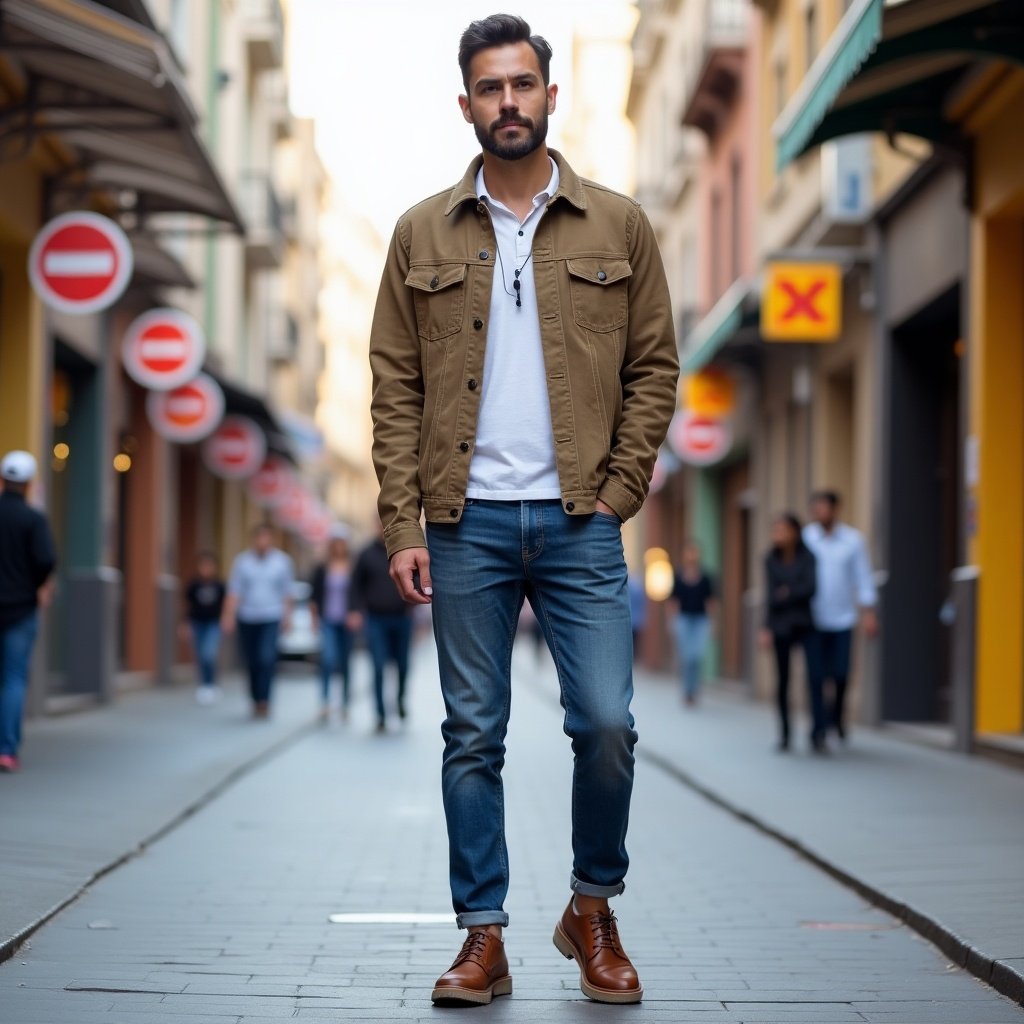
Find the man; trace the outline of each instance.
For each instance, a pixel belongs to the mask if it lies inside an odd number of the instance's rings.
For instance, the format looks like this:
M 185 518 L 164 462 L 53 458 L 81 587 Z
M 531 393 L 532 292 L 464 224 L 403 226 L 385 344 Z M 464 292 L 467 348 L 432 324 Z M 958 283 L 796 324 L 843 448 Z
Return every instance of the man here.
M 280 628 L 287 623 L 291 610 L 294 569 L 291 557 L 274 546 L 275 535 L 271 525 L 259 524 L 253 530 L 251 547 L 241 552 L 235 559 L 231 570 L 221 623 L 225 636 L 234 633 L 237 624 L 241 653 L 248 669 L 254 718 L 268 718 L 275 670 L 278 657 L 277 645 Z
M 442 787 L 449 836 L 451 889 L 459 926 L 470 931 L 460 954 L 432 991 L 434 1002 L 486 1003 L 513 988 L 502 938 L 508 877 L 501 773 L 510 702 L 510 656 L 520 607 L 529 596 L 555 660 L 574 756 L 571 899 L 554 933 L 556 947 L 580 966 L 581 988 L 592 1000 L 638 1003 L 643 989 L 621 943 L 607 899 L 622 892 L 628 863 L 625 839 L 633 776 L 631 619 L 620 525 L 639 510 L 676 401 L 677 361 L 669 295 L 652 228 L 636 202 L 578 177 L 562 157 L 545 146 L 548 116 L 555 111 L 557 87 L 549 83 L 550 46 L 520 18 L 497 14 L 469 25 L 460 42 L 459 61 L 465 87 L 459 106 L 484 150 L 454 188 L 424 201 L 400 219 L 391 243 L 371 333 L 375 465 L 381 486 L 379 506 L 392 577 L 406 601 L 432 607 L 445 709 Z
M 840 497 L 835 491 L 822 490 L 812 494 L 810 511 L 812 521 L 804 527 L 804 541 L 816 558 L 816 591 L 811 604 L 814 625 L 805 642 L 812 707 L 812 748 L 819 753 L 826 752 L 826 732 L 833 727 L 841 740 L 846 738 L 845 699 L 850 668 L 853 631 L 859 617 L 866 636 L 874 637 L 879 629 L 876 614 L 877 594 L 864 538 L 856 529 L 837 520 Z M 831 700 L 825 708 L 824 686 L 830 679 L 832 686 Z
M 0 772 L 12 773 L 17 771 L 25 693 L 27 689 L 31 657 L 38 627 L 38 608 L 43 590 L 56 564 L 53 540 L 45 517 L 25 502 L 28 488 L 37 471 L 36 459 L 28 452 L 15 450 L 6 454 L 0 462 L 0 598 L 0 737 Z
M 389 561 L 383 537 L 379 534 L 360 554 L 353 569 L 350 596 L 351 609 L 358 617 L 356 621 L 364 626 L 366 639 L 373 665 L 374 691 L 377 716 L 376 732 L 383 733 L 387 731 L 387 708 L 384 696 L 384 678 L 388 663 L 394 663 L 397 676 L 397 711 L 400 719 L 406 719 L 406 692 L 413 624 L 410 605 L 398 594 L 389 574 Z

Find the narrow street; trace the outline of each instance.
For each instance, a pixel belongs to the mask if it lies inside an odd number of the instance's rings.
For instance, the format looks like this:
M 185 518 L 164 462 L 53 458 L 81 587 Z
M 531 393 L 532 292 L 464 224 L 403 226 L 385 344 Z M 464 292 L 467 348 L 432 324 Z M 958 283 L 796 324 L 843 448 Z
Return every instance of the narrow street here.
M 647 995 L 641 1007 L 594 1006 L 580 996 L 575 968 L 554 950 L 549 936 L 567 895 L 571 753 L 561 730 L 550 665 L 519 649 L 506 778 L 512 883 L 507 937 L 515 994 L 486 1008 L 450 1012 L 431 1008 L 429 990 L 461 941 L 447 916 L 446 841 L 438 787 L 440 705 L 431 646 L 418 649 L 410 723 L 384 736 L 372 735 L 365 664 L 358 662 L 358 706 L 351 722 L 298 731 L 174 828 L 101 879 L 33 936 L 0 970 L 0 1019 L 6 1024 L 145 1024 L 181 1020 L 194 1024 L 254 1024 L 273 1021 L 436 1020 L 445 1013 L 493 1021 L 643 1020 L 674 1022 L 877 1022 L 887 1024 L 996 1024 L 1024 1020 L 1024 1010 L 947 961 L 932 945 L 775 841 L 716 807 L 647 759 L 639 760 L 630 843 L 633 862 L 627 892 L 617 903 L 625 945 L 640 967 Z M 293 675 L 280 684 L 290 718 L 300 721 L 296 707 L 316 708 L 312 681 Z M 191 693 L 172 695 L 197 722 L 187 740 L 199 761 L 215 733 L 201 719 L 207 709 L 185 708 Z M 241 719 L 245 705 L 234 690 L 215 714 Z M 666 684 L 643 681 L 637 705 L 655 707 L 645 690 Z

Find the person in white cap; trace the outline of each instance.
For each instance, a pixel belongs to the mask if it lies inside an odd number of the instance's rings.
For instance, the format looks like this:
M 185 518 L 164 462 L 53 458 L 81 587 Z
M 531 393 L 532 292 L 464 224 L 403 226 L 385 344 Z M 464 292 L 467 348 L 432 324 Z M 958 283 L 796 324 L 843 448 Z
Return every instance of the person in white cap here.
M 0 772 L 9 773 L 17 771 L 25 693 L 28 683 L 30 661 L 37 633 L 39 596 L 57 562 L 51 530 L 43 514 L 26 503 L 26 494 L 37 469 L 36 459 L 26 451 L 16 450 L 7 453 L 0 462 L 0 477 L 3 487 L 0 497 Z

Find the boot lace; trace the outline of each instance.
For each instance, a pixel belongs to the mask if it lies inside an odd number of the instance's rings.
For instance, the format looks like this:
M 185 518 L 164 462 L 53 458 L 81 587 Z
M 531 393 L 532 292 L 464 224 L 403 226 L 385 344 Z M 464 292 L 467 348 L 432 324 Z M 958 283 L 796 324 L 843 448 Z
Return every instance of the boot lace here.
M 456 967 L 467 961 L 472 961 L 483 967 L 484 959 L 488 936 L 487 932 L 470 932 L 452 966 Z
M 608 949 L 618 956 L 626 959 L 625 954 L 621 946 L 618 933 L 616 919 L 613 912 L 596 912 L 589 917 L 589 921 L 593 934 L 593 946 L 595 954 L 602 949 Z

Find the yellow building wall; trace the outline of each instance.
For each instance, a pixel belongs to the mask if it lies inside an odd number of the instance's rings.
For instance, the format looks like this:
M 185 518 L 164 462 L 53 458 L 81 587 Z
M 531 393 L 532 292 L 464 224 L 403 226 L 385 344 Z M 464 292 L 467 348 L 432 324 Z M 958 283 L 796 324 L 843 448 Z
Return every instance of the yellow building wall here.
M 1019 156 L 1019 126 L 1024 118 L 1024 74 L 1000 88 L 997 103 L 981 110 L 970 126 L 976 129 L 976 185 L 972 235 L 970 378 L 971 432 L 978 448 L 978 476 L 972 491 L 977 527 L 968 556 L 980 569 L 976 674 L 976 728 L 979 733 L 1018 733 L 1024 730 L 1024 402 L 1024 169 Z

